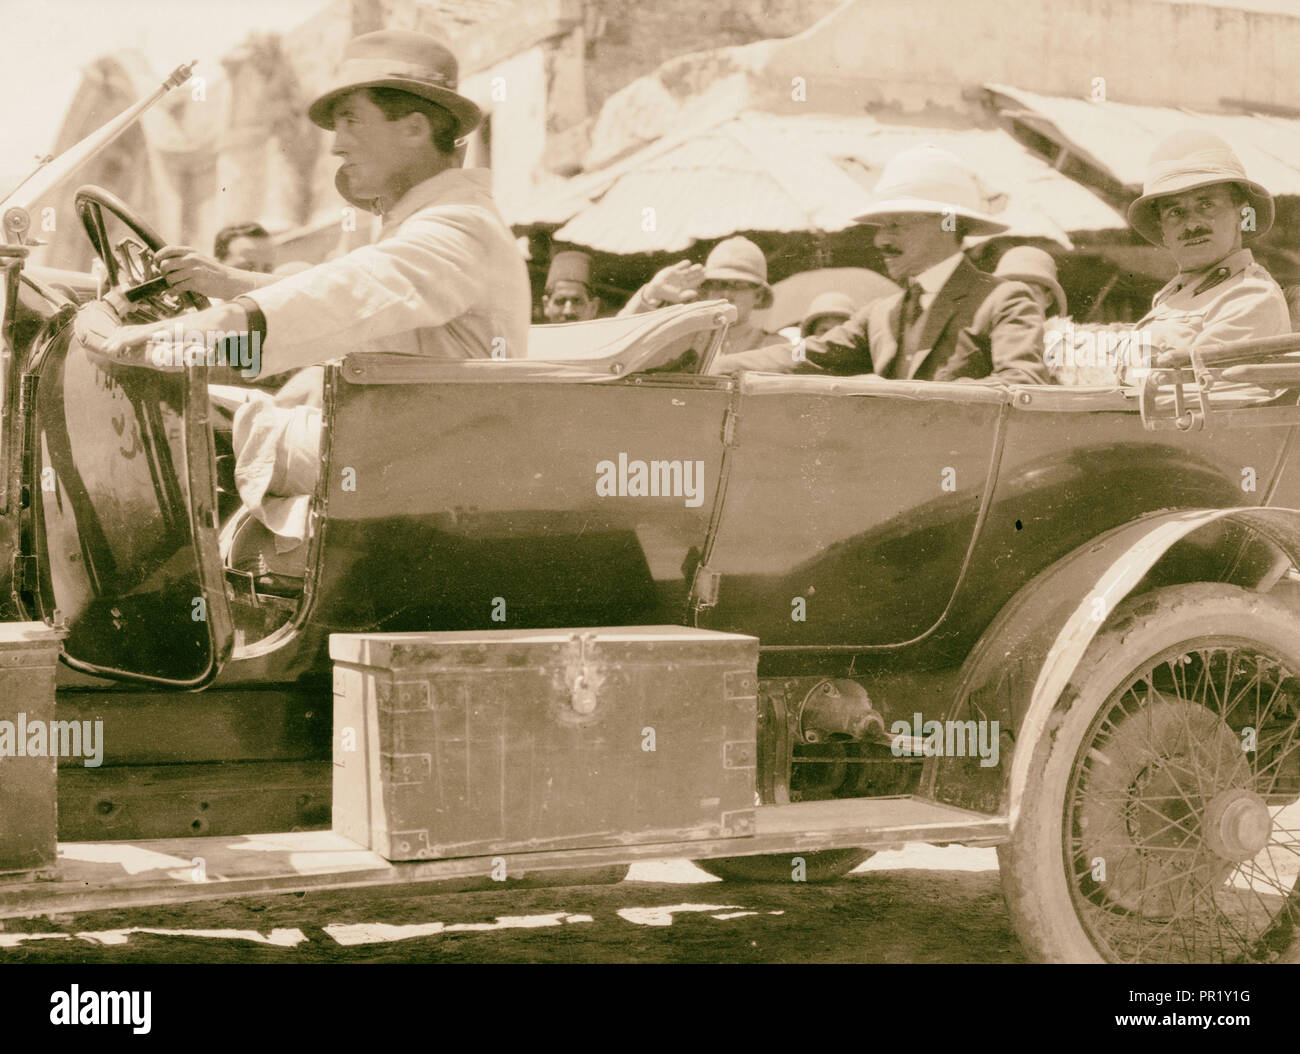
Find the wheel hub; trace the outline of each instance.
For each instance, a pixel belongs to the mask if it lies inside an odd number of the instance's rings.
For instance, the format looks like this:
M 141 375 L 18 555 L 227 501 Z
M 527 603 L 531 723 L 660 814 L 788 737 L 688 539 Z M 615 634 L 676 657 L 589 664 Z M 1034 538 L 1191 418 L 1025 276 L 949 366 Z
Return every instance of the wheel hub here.
M 1186 910 L 1200 879 L 1221 883 L 1236 860 L 1253 858 L 1228 855 L 1217 848 L 1243 853 L 1259 840 L 1259 814 L 1241 795 L 1254 796 L 1233 787 L 1247 770 L 1237 736 L 1214 713 L 1195 703 L 1176 697 L 1154 702 L 1115 721 L 1109 735 L 1093 749 L 1090 769 L 1091 793 L 1077 812 L 1083 860 L 1096 875 L 1097 893 L 1113 906 L 1155 919 Z M 1225 819 L 1216 819 L 1215 830 L 1224 832 L 1220 842 L 1209 844 L 1204 818 L 1208 801 L 1222 799 Z M 1206 873 L 1205 849 L 1211 849 L 1219 863 Z M 1202 869 L 1197 882 L 1190 881 L 1197 867 Z
M 1250 860 L 1262 852 L 1272 836 L 1273 822 L 1266 803 L 1259 795 L 1241 788 L 1230 788 L 1214 796 L 1208 804 L 1203 824 L 1205 841 L 1208 848 L 1223 860 L 1238 862 Z

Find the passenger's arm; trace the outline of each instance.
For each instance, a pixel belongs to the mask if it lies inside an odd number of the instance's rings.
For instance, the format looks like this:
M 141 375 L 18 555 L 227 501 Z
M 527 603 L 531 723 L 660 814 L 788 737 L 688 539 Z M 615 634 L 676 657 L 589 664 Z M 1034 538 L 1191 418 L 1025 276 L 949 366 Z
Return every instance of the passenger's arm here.
M 1026 286 L 1016 282 L 1005 282 L 991 293 L 982 308 L 991 311 L 989 330 L 993 371 L 989 379 L 1012 384 L 1034 384 L 1047 383 L 1048 377 L 1045 361 L 1044 318 L 1042 310 Z

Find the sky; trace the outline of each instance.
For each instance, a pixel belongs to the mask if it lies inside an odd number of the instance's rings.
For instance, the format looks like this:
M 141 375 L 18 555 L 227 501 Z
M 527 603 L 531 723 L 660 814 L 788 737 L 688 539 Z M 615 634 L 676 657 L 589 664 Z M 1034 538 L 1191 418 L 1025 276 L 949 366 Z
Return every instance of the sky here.
M 176 66 L 198 58 L 196 73 L 220 73 L 219 57 L 254 32 L 284 32 L 300 24 L 328 5 L 330 0 L 40 0 L 0 0 L 0 41 L 4 47 L 0 65 L 0 198 L 18 181 L 51 146 L 63 116 L 80 81 L 82 68 L 103 54 L 132 46 L 143 51 L 160 80 Z

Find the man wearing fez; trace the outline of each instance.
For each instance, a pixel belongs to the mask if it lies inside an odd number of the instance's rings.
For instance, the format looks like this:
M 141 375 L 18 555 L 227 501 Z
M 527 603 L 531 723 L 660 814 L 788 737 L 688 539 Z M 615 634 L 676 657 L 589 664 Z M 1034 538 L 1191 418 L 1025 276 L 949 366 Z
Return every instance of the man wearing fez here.
M 1166 138 L 1152 152 L 1141 196 L 1129 206 L 1128 221 L 1143 238 L 1170 251 L 1179 272 L 1154 296 L 1151 310 L 1138 323 L 1078 328 L 1065 334 L 1062 347 L 1048 349 L 1055 381 L 1070 384 L 1135 384 L 1151 369 L 1150 359 L 1163 350 L 1187 349 L 1207 344 L 1268 337 L 1291 332 L 1288 307 L 1280 286 L 1242 243 L 1261 237 L 1271 227 L 1274 217 L 1273 197 L 1263 186 L 1248 179 L 1239 159 L 1224 140 L 1212 133 L 1185 129 Z M 1107 338 L 1103 354 L 1097 352 L 1101 333 Z
M 482 121 L 478 105 L 459 93 L 456 56 L 437 39 L 421 33 L 385 29 L 352 39 L 333 83 L 309 107 L 310 120 L 333 133 L 332 152 L 344 160 L 334 182 L 345 199 L 384 218 L 380 240 L 295 275 L 276 276 L 232 269 L 193 252 L 169 254 L 162 266 L 172 288 L 223 298 L 227 302 L 183 318 L 185 331 L 250 332 L 250 341 L 260 341 L 262 373 L 273 374 L 318 364 L 353 352 L 394 352 L 442 360 L 525 357 L 532 301 L 526 267 L 515 239 L 494 205 L 487 170 L 465 170 L 459 141 Z M 320 403 L 318 378 L 298 376 L 274 400 L 264 396 L 241 408 L 235 418 L 236 480 L 242 499 L 278 536 L 300 540 L 305 529 L 308 496 L 319 472 Z M 177 323 L 170 320 L 153 325 L 118 328 L 106 341 L 105 353 L 139 365 L 170 369 L 175 359 L 158 353 Z M 287 504 L 268 500 L 274 495 L 295 499 Z
M 543 313 L 548 323 L 588 321 L 597 318 L 601 305 L 599 298 L 591 295 L 591 256 L 581 251 L 566 251 L 555 254 L 551 261 L 542 301 Z
M 1027 286 L 979 271 L 960 251 L 965 236 L 999 233 L 1007 227 L 983 213 L 979 181 L 965 163 L 947 151 L 927 145 L 900 153 L 885 166 L 875 191 L 876 202 L 854 220 L 876 228 L 874 239 L 892 279 L 906 286 L 903 291 L 873 301 L 821 336 L 804 337 L 794 348 L 762 348 L 715 365 L 715 373 L 742 369 L 829 373 L 841 375 L 873 374 L 900 380 L 991 380 L 1012 383 L 1035 383 L 1047 380 L 1043 362 L 1043 312 Z

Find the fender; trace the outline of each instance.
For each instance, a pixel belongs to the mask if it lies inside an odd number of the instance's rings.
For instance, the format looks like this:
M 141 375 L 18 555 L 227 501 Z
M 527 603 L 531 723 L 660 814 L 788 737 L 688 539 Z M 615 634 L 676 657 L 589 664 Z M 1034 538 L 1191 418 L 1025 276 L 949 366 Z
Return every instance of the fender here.
M 1249 528 L 1277 548 L 1292 566 L 1300 567 L 1300 510 L 1285 508 L 1229 508 L 1155 513 L 1105 533 L 1059 560 L 1026 585 L 1008 603 L 966 659 L 949 718 L 957 720 L 999 720 L 1001 778 L 993 768 L 979 768 L 979 758 L 930 758 L 921 788 L 937 800 L 1007 817 L 1014 831 L 1028 782 L 1034 746 L 1041 738 L 1085 652 L 1112 613 L 1175 544 L 1214 524 L 1235 523 Z

